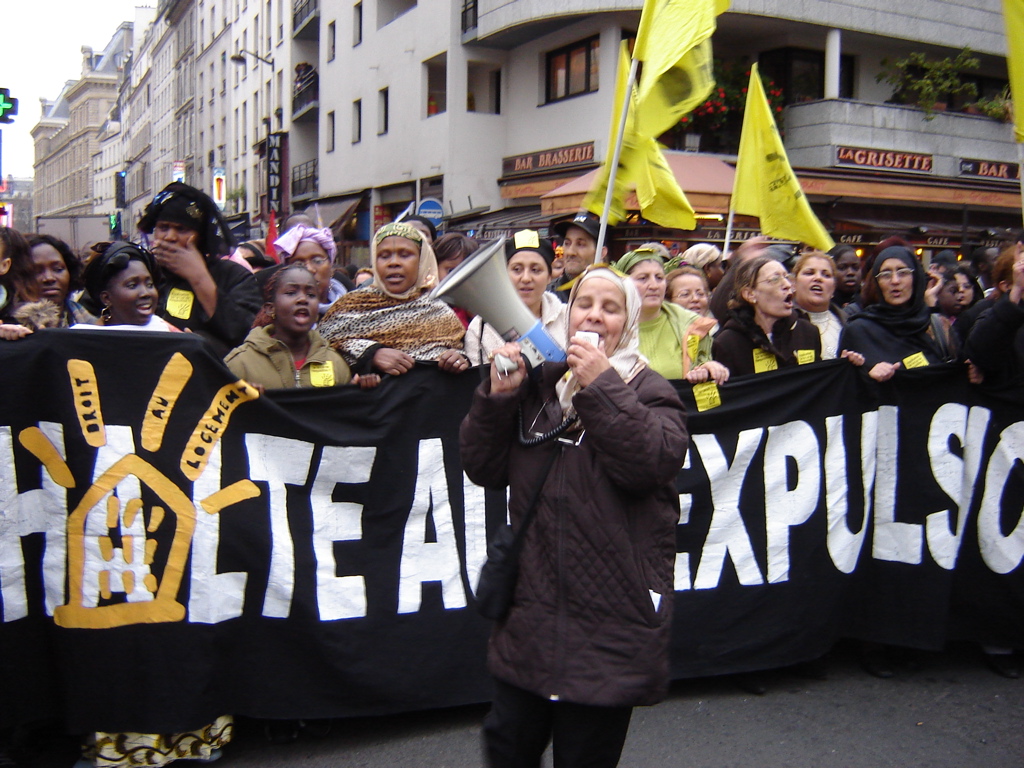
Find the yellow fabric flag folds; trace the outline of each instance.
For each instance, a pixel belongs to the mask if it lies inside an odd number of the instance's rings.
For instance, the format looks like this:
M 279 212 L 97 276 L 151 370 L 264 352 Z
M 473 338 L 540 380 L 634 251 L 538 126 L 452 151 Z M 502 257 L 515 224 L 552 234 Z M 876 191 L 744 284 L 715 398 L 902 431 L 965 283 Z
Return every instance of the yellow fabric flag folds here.
M 753 64 L 749 83 L 735 176 L 731 208 L 738 213 L 756 216 L 760 219 L 761 230 L 765 235 L 807 243 L 825 252 L 835 244 L 812 210 L 790 165 L 760 78 L 756 64 Z
M 630 93 L 631 103 L 624 131 L 619 162 L 615 177 L 615 190 L 607 217 L 608 224 L 615 224 L 627 217 L 624 201 L 630 186 L 635 185 L 641 213 L 645 218 L 663 226 L 684 229 L 693 229 L 696 225 L 695 214 L 678 184 L 655 139 L 637 132 L 635 121 L 636 93 Z M 583 203 L 583 208 L 599 216 L 603 213 L 614 148 L 618 138 L 619 116 L 626 97 L 629 80 L 629 51 L 624 41 L 621 45 L 615 98 L 616 112 L 611 124 L 608 155 Z
M 1015 141 L 1024 143 L 1024 0 L 1003 0 L 1004 19 L 1008 51 L 1008 66 L 1011 94 L 1014 104 L 1014 121 Z
M 708 98 L 714 85 L 712 66 L 712 49 L 710 39 L 716 27 L 716 17 L 729 8 L 729 0 L 645 0 L 635 45 L 634 57 L 644 63 L 638 90 L 636 126 L 641 135 L 657 137 L 673 126 L 682 117 Z

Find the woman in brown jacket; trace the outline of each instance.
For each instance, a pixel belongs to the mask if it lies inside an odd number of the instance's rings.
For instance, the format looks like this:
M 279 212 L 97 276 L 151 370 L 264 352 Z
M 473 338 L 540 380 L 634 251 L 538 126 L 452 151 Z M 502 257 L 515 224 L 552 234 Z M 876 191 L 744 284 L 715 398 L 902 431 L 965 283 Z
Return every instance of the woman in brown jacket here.
M 489 380 L 480 385 L 460 434 L 464 469 L 474 482 L 490 488 L 510 487 L 510 516 L 517 530 L 536 485 L 547 474 L 520 555 L 520 570 L 511 611 L 495 627 L 489 645 L 488 666 L 495 679 L 495 697 L 484 727 L 488 762 L 492 766 L 536 766 L 549 741 L 554 741 L 554 766 L 616 766 L 634 706 L 654 704 L 665 696 L 669 679 L 669 639 L 673 601 L 673 569 L 679 508 L 674 481 L 688 445 L 684 408 L 671 385 L 648 367 L 638 348 L 639 297 L 631 281 L 606 268 L 591 268 L 574 286 L 569 302 L 567 365 L 545 365 L 536 384 L 529 378 L 515 342 L 496 350 L 519 366 L 507 375 L 492 366 Z M 549 433 L 569 422 L 559 437 Z

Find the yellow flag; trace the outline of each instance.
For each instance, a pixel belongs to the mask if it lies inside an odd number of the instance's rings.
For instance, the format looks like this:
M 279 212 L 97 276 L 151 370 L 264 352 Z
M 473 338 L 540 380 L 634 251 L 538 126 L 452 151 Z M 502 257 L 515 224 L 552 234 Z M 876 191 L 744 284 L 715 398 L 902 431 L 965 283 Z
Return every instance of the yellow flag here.
M 635 126 L 635 111 L 636 97 L 633 91 L 631 108 L 627 116 L 611 207 L 606 218 L 610 224 L 616 224 L 626 217 L 624 201 L 630 185 L 635 185 L 642 216 L 663 226 L 684 229 L 693 229 L 696 225 L 695 215 L 665 159 L 657 142 L 652 138 L 639 135 Z M 624 41 L 621 45 L 615 99 L 615 110 L 611 123 L 608 155 L 583 203 L 583 208 L 599 216 L 603 213 L 613 151 L 618 138 L 618 127 L 629 78 L 629 51 Z
M 1004 19 L 1008 51 L 1008 66 L 1011 94 L 1014 104 L 1015 141 L 1024 143 L 1024 0 L 1003 0 Z
M 813 212 L 790 165 L 760 78 L 756 64 L 753 64 L 748 89 L 731 205 L 735 212 L 759 217 L 761 230 L 765 235 L 807 243 L 825 252 L 834 246 L 834 242 Z
M 728 9 L 730 0 L 645 0 L 634 50 L 634 57 L 644 63 L 638 91 L 636 128 L 642 135 L 657 137 L 673 126 L 679 119 L 707 99 L 714 85 L 710 39 L 715 29 L 717 15 Z

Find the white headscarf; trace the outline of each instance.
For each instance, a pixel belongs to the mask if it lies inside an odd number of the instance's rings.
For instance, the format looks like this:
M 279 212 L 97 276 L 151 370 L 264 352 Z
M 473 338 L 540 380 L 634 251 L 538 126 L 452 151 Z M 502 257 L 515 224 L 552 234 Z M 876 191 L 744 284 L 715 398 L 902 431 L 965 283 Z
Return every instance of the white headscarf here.
M 648 364 L 646 359 L 639 351 L 639 321 L 642 301 L 632 280 L 605 266 L 595 266 L 587 269 L 575 282 L 571 291 L 566 314 L 567 322 L 566 348 L 568 348 L 570 336 L 568 326 L 571 321 L 572 308 L 582 284 L 587 281 L 598 278 L 606 280 L 618 287 L 625 297 L 626 309 L 626 320 L 619 339 L 614 349 L 605 351 L 613 368 L 625 382 L 629 382 Z M 563 413 L 571 413 L 573 396 L 582 389 L 575 375 L 571 371 L 556 384 L 556 390 Z
M 392 222 L 383 226 L 376 232 L 371 245 L 371 266 L 374 274 L 373 285 L 389 296 L 396 299 L 407 299 L 422 290 L 430 290 L 438 283 L 438 269 L 435 255 L 431 246 L 419 231 L 410 224 L 403 222 Z M 416 243 L 419 249 L 418 273 L 414 285 L 405 292 L 398 294 L 389 290 L 377 272 L 376 259 L 377 247 L 385 238 L 394 236 L 401 237 Z

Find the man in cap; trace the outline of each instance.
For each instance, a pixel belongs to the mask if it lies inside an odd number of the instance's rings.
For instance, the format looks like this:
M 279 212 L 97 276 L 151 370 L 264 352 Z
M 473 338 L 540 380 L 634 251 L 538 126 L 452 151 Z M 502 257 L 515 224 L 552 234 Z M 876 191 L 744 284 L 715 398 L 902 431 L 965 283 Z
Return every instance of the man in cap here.
M 563 239 L 562 247 L 563 275 L 549 284 L 548 290 L 553 292 L 564 302 L 568 302 L 569 290 L 561 290 L 564 286 L 572 281 L 588 267 L 595 262 L 597 241 L 600 229 L 600 219 L 589 212 L 581 211 L 573 219 L 560 222 L 554 226 L 555 233 Z M 604 245 L 601 255 L 601 262 L 606 260 L 608 249 Z

